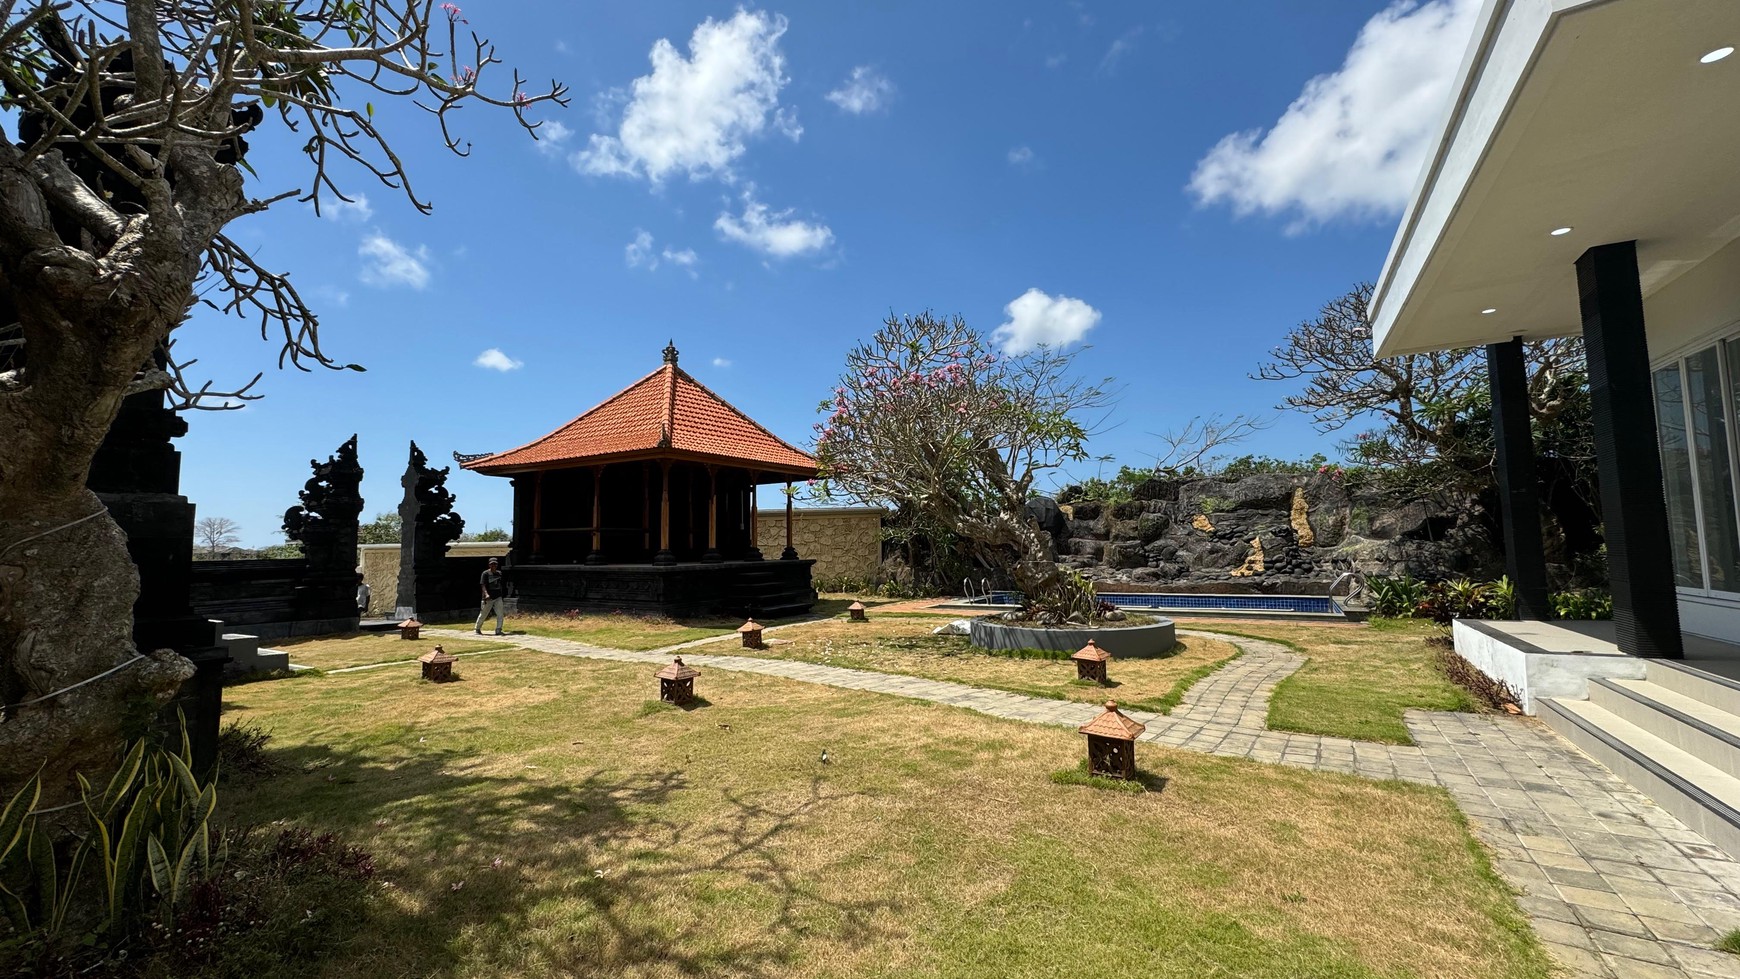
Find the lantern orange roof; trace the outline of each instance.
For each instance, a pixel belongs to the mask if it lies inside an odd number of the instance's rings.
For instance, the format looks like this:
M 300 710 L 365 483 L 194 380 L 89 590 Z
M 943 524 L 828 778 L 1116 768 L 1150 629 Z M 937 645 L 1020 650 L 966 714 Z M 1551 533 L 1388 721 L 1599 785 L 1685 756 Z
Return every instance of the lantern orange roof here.
M 1110 653 L 1098 647 L 1094 639 L 1090 638 L 1086 646 L 1069 657 L 1073 660 L 1092 662 L 1105 662 L 1111 659 Z
M 665 364 L 607 400 L 545 436 L 514 449 L 478 456 L 456 456 L 463 468 L 492 475 L 614 461 L 651 458 L 689 459 L 752 468 L 784 476 L 810 478 L 817 472 L 817 460 L 769 432 L 679 368 L 674 344 L 664 349 Z
M 1116 701 L 1106 701 L 1104 712 L 1093 720 L 1077 729 L 1079 733 L 1092 736 L 1116 738 L 1123 740 L 1133 740 L 1145 731 L 1145 725 L 1135 721 L 1118 711 Z
M 699 676 L 698 670 L 685 664 L 680 657 L 676 657 L 671 664 L 665 666 L 655 674 L 655 678 L 667 680 L 678 680 L 691 679 Z

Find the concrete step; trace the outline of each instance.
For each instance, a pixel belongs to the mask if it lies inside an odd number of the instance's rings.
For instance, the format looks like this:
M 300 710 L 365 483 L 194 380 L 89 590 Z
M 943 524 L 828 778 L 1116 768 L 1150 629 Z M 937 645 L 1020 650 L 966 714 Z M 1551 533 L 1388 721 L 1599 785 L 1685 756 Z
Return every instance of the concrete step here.
M 228 650 L 233 664 L 231 668 L 244 672 L 270 672 L 276 670 L 286 670 L 290 667 L 288 654 L 282 651 L 261 648 L 259 638 L 250 634 L 226 633 L 221 636 L 222 643 Z
M 295 669 L 290 662 L 288 652 L 275 649 L 261 648 L 256 655 L 256 670 L 268 672 L 279 671 L 289 672 Z
M 1590 680 L 1590 702 L 1605 709 L 1732 776 L 1740 774 L 1740 717 L 1702 701 L 1647 680 L 1595 678 Z
M 1669 660 L 1651 659 L 1646 664 L 1645 677 L 1648 681 L 1736 716 L 1740 716 L 1740 682 L 1700 670 L 1695 667 Z
M 1553 729 L 1730 855 L 1740 854 L 1740 780 L 1595 702 L 1548 698 L 1540 701 L 1539 716 Z

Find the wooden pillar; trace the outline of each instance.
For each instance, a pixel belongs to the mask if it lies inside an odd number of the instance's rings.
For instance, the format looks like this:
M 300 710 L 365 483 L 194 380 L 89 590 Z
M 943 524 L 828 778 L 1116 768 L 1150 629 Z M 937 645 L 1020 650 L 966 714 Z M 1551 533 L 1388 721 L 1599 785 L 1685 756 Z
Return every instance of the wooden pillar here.
M 1683 658 L 1683 652 L 1650 367 L 1635 240 L 1595 246 L 1578 258 L 1576 265 L 1592 407 L 1593 424 L 1613 608 L 1616 645 L 1622 653 L 1644 657 Z
M 541 536 L 542 508 L 544 473 L 541 469 L 535 474 L 534 481 L 532 517 L 532 555 L 535 560 L 542 557 Z
M 709 487 L 708 504 L 708 515 L 707 549 L 703 557 L 704 561 L 715 562 L 722 560 L 717 543 L 717 517 L 718 505 L 717 482 L 717 468 L 709 463 L 707 470 Z
M 652 562 L 657 565 L 668 565 L 676 563 L 674 555 L 670 549 L 670 460 L 660 460 L 661 476 L 660 548 Z
M 781 555 L 781 560 L 796 560 L 798 556 L 793 543 L 793 514 L 794 498 L 791 481 L 787 480 L 785 486 L 785 533 L 786 545 Z
M 698 487 L 699 475 L 693 469 L 686 499 L 687 533 L 687 544 L 688 552 L 692 554 L 696 546 L 695 528 L 698 523 L 695 504 L 698 496 Z
M 605 466 L 599 465 L 591 467 L 594 475 L 591 526 L 591 548 L 584 562 L 590 565 L 597 565 L 605 563 L 602 551 L 602 474 Z
M 651 538 L 652 534 L 651 499 L 650 490 L 650 463 L 643 463 L 643 552 L 652 552 Z
M 749 474 L 750 481 L 747 495 L 748 517 L 748 529 L 749 539 L 745 559 L 753 561 L 764 559 L 758 545 L 757 481 L 759 474 L 752 470 Z

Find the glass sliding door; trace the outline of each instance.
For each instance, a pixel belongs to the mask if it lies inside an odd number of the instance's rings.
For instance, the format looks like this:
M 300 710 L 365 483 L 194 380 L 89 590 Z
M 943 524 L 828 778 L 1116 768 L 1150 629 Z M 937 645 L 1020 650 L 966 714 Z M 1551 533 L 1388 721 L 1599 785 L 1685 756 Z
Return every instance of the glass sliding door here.
M 1685 403 L 1680 365 L 1676 364 L 1654 372 L 1657 422 L 1676 586 L 1705 589 L 1703 562 L 1691 451 L 1687 431 Z
M 1723 391 L 1721 362 L 1716 347 L 1711 347 L 1693 354 L 1686 361 L 1686 399 L 1690 416 L 1690 443 L 1696 476 L 1700 524 L 1706 560 L 1707 588 L 1715 591 L 1740 592 L 1740 532 L 1736 519 L 1734 473 L 1732 468 L 1729 399 Z

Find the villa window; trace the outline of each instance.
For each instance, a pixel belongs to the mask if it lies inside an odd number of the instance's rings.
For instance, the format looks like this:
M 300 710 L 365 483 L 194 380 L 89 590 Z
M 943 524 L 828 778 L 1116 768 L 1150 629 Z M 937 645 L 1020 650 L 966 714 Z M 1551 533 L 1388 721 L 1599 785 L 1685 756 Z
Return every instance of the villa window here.
M 1654 371 L 1654 389 L 1667 512 L 1676 582 L 1682 589 L 1740 594 L 1740 492 L 1737 488 L 1735 466 L 1740 420 L 1740 341 L 1729 341 L 1694 352 L 1678 362 Z

